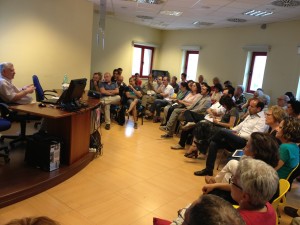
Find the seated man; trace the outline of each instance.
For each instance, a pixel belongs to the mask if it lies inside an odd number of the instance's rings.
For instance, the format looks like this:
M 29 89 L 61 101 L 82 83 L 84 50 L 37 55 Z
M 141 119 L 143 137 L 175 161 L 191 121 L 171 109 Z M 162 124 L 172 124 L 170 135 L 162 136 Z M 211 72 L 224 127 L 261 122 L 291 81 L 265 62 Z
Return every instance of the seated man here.
M 174 90 L 172 86 L 169 84 L 170 78 L 166 76 L 165 76 L 162 83 L 158 89 L 158 91 L 157 91 L 162 99 L 156 99 L 152 105 L 151 104 L 150 112 L 148 115 L 150 118 L 153 117 L 153 116 L 155 112 L 155 118 L 154 116 L 153 122 L 160 122 L 161 118 L 160 117 L 161 108 L 165 106 L 169 103 L 170 99 L 170 97 L 174 94 Z
M 90 90 L 100 92 L 100 84 L 102 80 L 102 73 L 100 72 L 96 72 L 93 74 L 93 78 L 90 81 Z
M 116 83 L 115 82 L 111 82 L 111 74 L 108 72 L 107 71 L 104 75 L 104 82 L 101 83 L 100 88 L 100 94 L 105 97 L 101 98 L 101 103 L 105 104 L 104 105 L 105 123 L 106 123 L 105 128 L 107 130 L 111 129 L 110 128 L 110 121 L 111 123 L 110 116 L 110 105 L 113 104 L 119 104 L 120 102 L 119 89 Z
M 206 162 L 206 168 L 200 171 L 193 172 L 195 176 L 203 176 L 207 175 L 212 176 L 215 162 L 218 150 L 224 148 L 232 152 L 238 149 L 244 148 L 246 146 L 247 140 L 249 140 L 251 133 L 256 132 L 264 132 L 268 129 L 265 123 L 265 116 L 263 110 L 265 104 L 258 99 L 255 99 L 250 102 L 249 110 L 249 114 L 244 121 L 235 127 L 231 130 L 226 129 L 222 129 L 213 136 L 209 145 L 208 156 Z
M 239 111 L 242 111 L 242 106 L 247 102 L 246 98 L 243 93 L 244 91 L 244 87 L 242 85 L 238 85 L 235 90 L 234 97 L 237 108 L 238 106 Z
M 160 76 L 157 77 L 157 83 L 154 83 L 153 79 L 153 75 L 151 74 L 149 74 L 148 79 L 148 81 L 143 84 L 141 89 L 142 91 L 142 95 L 143 95 L 142 99 L 142 103 L 141 103 L 144 108 L 146 108 L 147 104 L 153 104 L 154 100 L 156 99 L 156 95 L 158 87 L 161 85 L 162 81 L 162 77 Z
M 277 105 L 281 107 L 286 110 L 287 108 L 288 103 L 290 100 L 290 98 L 286 95 L 281 95 L 283 96 L 279 96 L 277 99 Z
M 9 62 L 5 62 L 0 64 L 0 72 L 1 76 L 0 77 L 0 99 L 6 103 L 27 104 L 31 103 L 33 98 L 27 95 L 34 93 L 35 88 L 33 84 L 24 87 L 20 89 L 16 87 L 12 84 L 12 79 L 14 79 L 15 74 L 15 70 L 13 64 Z

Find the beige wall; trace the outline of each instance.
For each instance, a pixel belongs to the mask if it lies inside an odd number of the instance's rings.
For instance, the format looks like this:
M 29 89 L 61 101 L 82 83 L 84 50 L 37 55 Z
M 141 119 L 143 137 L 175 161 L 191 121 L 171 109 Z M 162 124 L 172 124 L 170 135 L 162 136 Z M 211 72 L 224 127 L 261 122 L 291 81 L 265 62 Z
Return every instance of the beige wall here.
M 173 75 L 179 74 L 182 54 L 181 45 L 193 45 L 203 47 L 200 51 L 198 70 L 197 74 L 203 74 L 206 80 L 211 83 L 214 76 L 220 77 L 222 81 L 230 80 L 235 84 L 242 84 L 247 56 L 247 52 L 242 49 L 243 46 L 250 45 L 258 45 L 267 44 L 271 46 L 271 50 L 268 54 L 268 59 L 266 67 L 263 88 L 271 97 L 274 103 L 277 97 L 288 90 L 296 94 L 297 85 L 300 72 L 300 56 L 297 52 L 297 48 L 300 44 L 300 21 L 271 24 L 268 25 L 266 30 L 260 29 L 260 26 L 252 26 L 240 28 L 214 29 L 179 31 L 164 31 L 160 58 L 160 62 L 164 64 Z M 161 68 L 164 65 L 160 64 Z
M 103 73 L 108 72 L 112 73 L 113 69 L 121 67 L 123 69 L 124 81 L 128 84 L 128 78 L 131 76 L 133 51 L 132 42 L 133 41 L 145 43 L 150 43 L 158 45 L 158 48 L 156 48 L 154 56 L 153 68 L 157 68 L 160 57 L 161 31 L 159 30 L 120 21 L 112 19 L 108 17 L 106 19 L 105 40 L 104 49 L 102 43 L 102 35 L 98 46 L 97 41 L 97 36 L 98 28 L 99 14 L 95 14 L 94 18 L 93 35 L 92 63 L 91 69 L 91 73 L 98 71 Z
M 0 62 L 5 61 L 10 61 L 14 63 L 16 71 L 14 82 L 18 87 L 27 84 L 32 83 L 32 75 L 36 73 L 39 77 L 44 89 L 55 88 L 61 88 L 61 84 L 64 74 L 68 75 L 69 79 L 84 77 L 90 77 L 92 32 L 93 12 L 93 8 L 92 4 L 85 0 L 61 0 L 57 1 L 39 0 L 13 0 L 5 1 L 1 0 L 0 15 Z

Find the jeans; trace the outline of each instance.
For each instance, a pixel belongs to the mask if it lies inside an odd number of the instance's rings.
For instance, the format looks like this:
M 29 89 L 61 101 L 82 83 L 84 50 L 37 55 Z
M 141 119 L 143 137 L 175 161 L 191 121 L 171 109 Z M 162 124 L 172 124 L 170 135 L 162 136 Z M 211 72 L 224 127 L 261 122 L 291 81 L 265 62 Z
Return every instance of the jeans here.
M 156 99 L 152 105 L 151 106 L 150 110 L 153 114 L 154 111 L 156 111 L 156 116 L 158 117 L 160 116 L 161 108 L 167 105 L 168 105 L 168 101 L 163 99 Z

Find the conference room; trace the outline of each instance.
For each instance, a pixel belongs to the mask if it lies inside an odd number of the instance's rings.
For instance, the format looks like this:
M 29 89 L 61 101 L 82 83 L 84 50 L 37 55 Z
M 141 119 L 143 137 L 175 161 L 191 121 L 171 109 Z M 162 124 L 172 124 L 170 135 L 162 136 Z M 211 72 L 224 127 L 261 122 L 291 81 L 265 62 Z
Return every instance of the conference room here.
M 286 19 L 282 13 L 277 22 L 267 18 L 262 22 L 258 22 L 260 18 L 241 23 L 222 21 L 226 26 L 194 26 L 193 21 L 183 23 L 180 28 L 170 28 L 166 25 L 157 25 L 146 19 L 133 18 L 130 22 L 117 18 L 117 10 L 127 10 L 131 7 L 143 10 L 142 14 L 147 15 L 147 11 L 154 7 L 131 1 L 107 1 L 107 7 L 114 3 L 116 13 L 107 13 L 105 19 L 105 29 L 103 33 L 99 27 L 100 12 L 99 5 L 87 0 L 71 0 L 49 1 L 30 0 L 26 1 L 11 0 L 1 1 L 0 14 L 0 62 L 13 62 L 17 74 L 12 82 L 18 87 L 32 83 L 32 75 L 37 74 L 44 89 L 60 89 L 65 73 L 70 80 L 84 78 L 90 80 L 94 71 L 110 72 L 119 67 L 123 68 L 124 83 L 128 83 L 129 78 L 134 74 L 132 70 L 134 45 L 150 46 L 154 48 L 152 69 L 166 71 L 180 79 L 180 75 L 184 70 L 184 57 L 188 51 L 198 51 L 199 56 L 196 71 L 191 79 L 197 80 L 198 74 L 203 74 L 206 81 L 211 84 L 214 77 L 219 77 L 222 81 L 229 80 L 235 85 L 246 85 L 248 80 L 248 68 L 251 52 L 256 51 L 267 51 L 267 60 L 261 88 L 271 97 L 271 105 L 276 104 L 276 99 L 286 91 L 292 91 L 299 100 L 300 49 L 300 6 L 287 7 L 285 13 L 293 16 Z M 161 134 L 156 125 L 146 121 L 137 130 L 133 130 L 133 123 L 129 121 L 122 127 L 114 123 L 108 132 L 101 127 L 101 131 L 104 148 L 104 155 L 92 161 L 75 175 L 50 189 L 18 203 L 0 209 L 0 221 L 5 223 L 12 219 L 21 217 L 45 215 L 55 219 L 63 224 L 151 224 L 153 216 L 171 220 L 177 217 L 176 211 L 194 200 L 200 195 L 202 186 L 205 182 L 203 178 L 195 177 L 192 172 L 206 165 L 203 161 L 191 159 L 182 159 L 183 151 L 171 151 L 170 146 L 178 142 L 177 138 L 163 140 L 159 138 Z M 205 1 L 187 0 L 179 5 L 183 12 L 182 19 L 186 16 L 185 10 L 192 9 L 196 10 L 195 14 L 199 15 L 212 13 L 221 1 Z M 275 9 L 274 16 L 283 9 L 271 4 L 271 1 L 255 1 L 260 2 L 264 9 Z M 236 5 L 235 9 L 244 3 L 249 5 L 251 1 L 225 1 Z M 299 185 L 291 189 L 295 200 L 299 194 Z M 291 218 L 283 215 L 282 224 L 288 224 Z M 300 208 L 299 203 L 296 199 L 291 205 Z M 208 23 L 210 18 L 217 17 L 217 13 L 206 17 Z M 172 18 L 168 21 L 180 21 L 180 17 Z M 169 0 L 162 3 L 159 7 L 173 1 Z M 142 77 L 142 81 L 146 83 L 147 77 Z M 1 164 L 1 172 L 5 165 Z M 204 20 L 204 16 L 198 19 Z

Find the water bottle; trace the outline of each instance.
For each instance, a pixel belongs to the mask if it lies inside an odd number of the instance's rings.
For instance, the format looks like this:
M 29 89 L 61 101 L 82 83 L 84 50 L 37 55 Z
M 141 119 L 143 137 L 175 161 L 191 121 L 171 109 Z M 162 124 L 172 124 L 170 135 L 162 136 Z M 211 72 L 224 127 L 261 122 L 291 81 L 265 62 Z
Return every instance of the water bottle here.
M 67 89 L 69 85 L 68 82 L 68 78 L 66 74 L 65 73 L 62 84 L 62 89 L 65 90 Z

